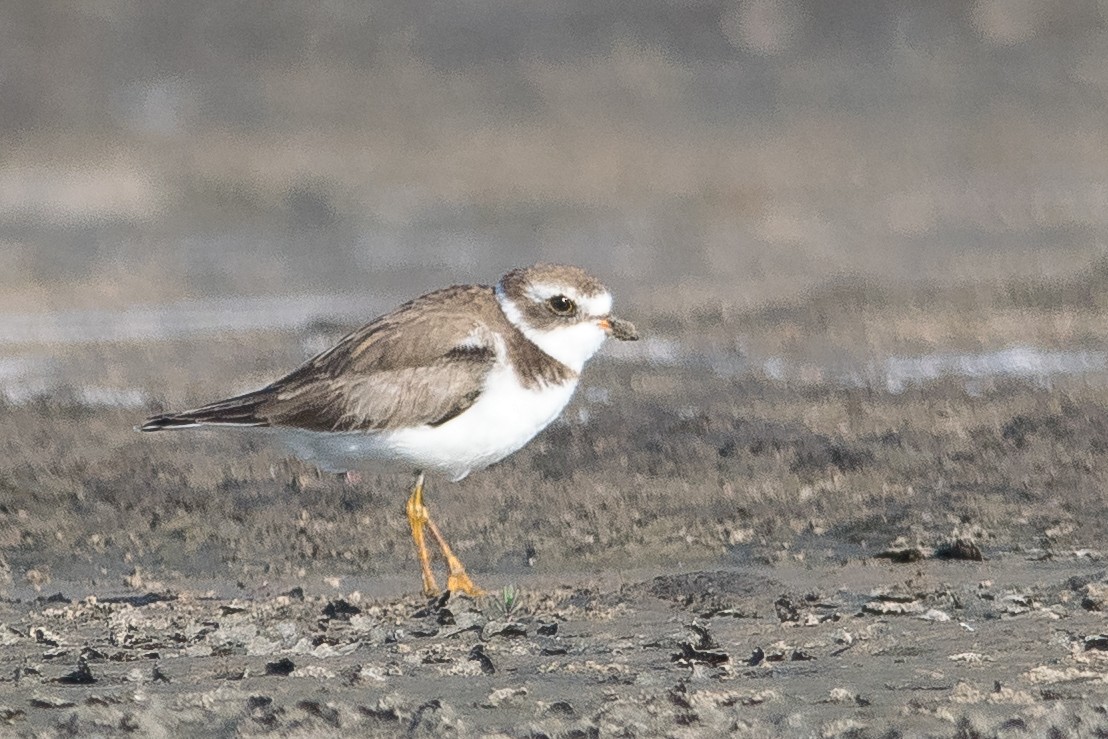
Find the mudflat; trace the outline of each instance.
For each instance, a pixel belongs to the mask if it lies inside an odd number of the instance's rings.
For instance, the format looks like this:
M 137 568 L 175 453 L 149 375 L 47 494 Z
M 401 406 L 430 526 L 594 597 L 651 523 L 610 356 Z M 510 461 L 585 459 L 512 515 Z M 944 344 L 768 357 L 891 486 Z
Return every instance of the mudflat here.
M 182 580 L 128 593 L 67 583 L 51 596 L 5 600 L 0 715 L 13 734 L 179 735 L 215 730 L 221 735 L 297 735 L 712 736 L 727 735 L 910 736 L 1063 735 L 1091 735 L 1104 726 L 1108 651 L 1103 612 L 1108 585 L 1103 568 L 1084 560 L 1037 561 L 1008 556 L 985 562 L 924 562 L 899 566 L 876 560 L 736 567 L 643 577 L 644 572 L 583 576 L 523 576 L 516 586 L 476 601 L 389 595 L 377 580 L 352 576 L 258 589 Z
M 132 429 L 146 411 L 58 393 L 5 406 L 0 435 L 0 534 L 7 580 L 0 603 L 0 720 L 5 734 L 265 735 L 749 736 L 1093 736 L 1108 729 L 1108 578 L 1101 548 L 1108 519 L 1102 485 L 1108 466 L 1108 391 L 1089 379 L 940 378 L 896 389 L 799 382 L 704 362 L 665 362 L 655 346 L 647 358 L 620 357 L 595 364 L 566 416 L 513 458 L 456 484 L 433 480 L 427 502 L 479 584 L 491 592 L 484 598 L 423 598 L 402 508 L 407 477 L 372 473 L 355 482 L 319 473 L 261 437 L 235 433 L 137 434 Z M 168 368 L 160 381 L 202 397 L 243 367 L 216 365 L 202 387 L 187 382 L 213 354 L 169 346 L 108 358 L 115 366 Z M 259 342 L 247 353 L 266 366 L 280 366 L 283 341 Z

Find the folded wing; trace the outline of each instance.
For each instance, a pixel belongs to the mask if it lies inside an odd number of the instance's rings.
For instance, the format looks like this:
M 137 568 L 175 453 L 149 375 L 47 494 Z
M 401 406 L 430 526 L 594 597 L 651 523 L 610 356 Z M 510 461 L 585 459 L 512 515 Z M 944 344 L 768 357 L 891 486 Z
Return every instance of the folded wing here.
M 208 425 L 293 427 L 321 431 L 377 431 L 404 426 L 439 425 L 462 413 L 476 401 L 497 358 L 497 344 L 490 325 L 496 306 L 491 288 L 468 286 L 439 291 L 406 304 L 343 338 L 338 344 L 265 388 L 187 411 L 151 417 L 140 428 L 145 431 Z

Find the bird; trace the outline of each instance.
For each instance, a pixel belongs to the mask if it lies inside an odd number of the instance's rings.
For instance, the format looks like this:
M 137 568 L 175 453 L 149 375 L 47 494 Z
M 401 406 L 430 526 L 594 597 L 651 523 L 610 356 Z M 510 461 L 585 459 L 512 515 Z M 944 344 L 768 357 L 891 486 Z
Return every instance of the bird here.
M 345 473 L 401 465 L 414 475 L 405 509 L 420 566 L 424 595 L 440 595 L 426 538 L 429 533 L 446 563 L 448 591 L 475 597 L 482 594 L 443 536 L 424 501 L 425 473 L 440 473 L 456 481 L 501 460 L 523 447 L 561 414 L 576 389 L 584 366 L 609 337 L 629 342 L 640 338 L 635 325 L 612 314 L 613 293 L 588 271 L 573 265 L 543 263 L 508 271 L 494 285 L 466 284 L 443 288 L 414 299 L 344 336 L 334 345 L 263 388 L 187 410 L 150 416 L 137 429 L 144 432 L 198 428 L 244 427 L 273 434 L 297 456 L 328 472 Z

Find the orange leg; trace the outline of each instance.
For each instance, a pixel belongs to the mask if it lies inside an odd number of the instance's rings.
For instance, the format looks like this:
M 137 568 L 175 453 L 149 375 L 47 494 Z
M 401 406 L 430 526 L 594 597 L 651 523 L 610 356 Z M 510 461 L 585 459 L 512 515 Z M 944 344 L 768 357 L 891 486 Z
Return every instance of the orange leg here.
M 422 499 L 424 479 L 423 473 L 419 473 L 411 489 L 411 493 L 406 506 L 406 510 L 422 573 L 424 595 L 433 596 L 438 594 L 439 590 L 432 571 L 430 561 L 430 555 L 425 542 L 423 526 L 430 523 L 429 516 Z
M 431 519 L 427 508 L 423 502 L 423 492 L 424 476 L 419 472 L 411 490 L 406 509 L 422 572 L 424 594 L 428 596 L 438 595 L 439 590 L 431 568 L 429 553 L 425 538 L 424 527 L 426 527 L 441 551 L 448 567 L 447 589 L 452 593 L 461 592 L 473 598 L 485 593 L 472 582 L 460 560 L 453 552 L 438 528 Z
M 435 524 L 428 518 L 426 522 L 431 535 L 436 541 L 448 565 L 448 578 L 447 589 L 452 593 L 461 592 L 471 597 L 478 597 L 486 593 L 474 584 L 468 575 L 463 565 L 453 552 Z

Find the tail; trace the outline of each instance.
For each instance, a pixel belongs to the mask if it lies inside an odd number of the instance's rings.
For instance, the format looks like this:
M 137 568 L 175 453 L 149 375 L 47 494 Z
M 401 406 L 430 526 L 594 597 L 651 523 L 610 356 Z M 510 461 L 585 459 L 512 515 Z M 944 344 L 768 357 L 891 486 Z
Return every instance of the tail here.
M 162 414 L 148 418 L 137 430 L 147 432 L 171 429 L 189 428 L 205 425 L 240 426 L 245 427 L 262 427 L 270 425 L 268 419 L 259 415 L 260 408 L 271 397 L 271 393 L 267 388 L 231 398 L 215 402 L 196 409 L 176 413 Z

